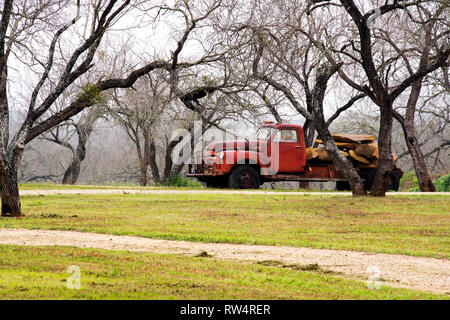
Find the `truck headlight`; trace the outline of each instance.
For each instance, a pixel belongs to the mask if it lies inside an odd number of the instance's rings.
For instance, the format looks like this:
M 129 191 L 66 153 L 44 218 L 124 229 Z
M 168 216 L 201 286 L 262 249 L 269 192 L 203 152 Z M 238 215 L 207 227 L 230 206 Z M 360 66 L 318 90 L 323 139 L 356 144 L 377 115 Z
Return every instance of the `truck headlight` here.
M 218 156 L 219 159 L 222 160 L 224 159 L 224 152 L 220 152 Z

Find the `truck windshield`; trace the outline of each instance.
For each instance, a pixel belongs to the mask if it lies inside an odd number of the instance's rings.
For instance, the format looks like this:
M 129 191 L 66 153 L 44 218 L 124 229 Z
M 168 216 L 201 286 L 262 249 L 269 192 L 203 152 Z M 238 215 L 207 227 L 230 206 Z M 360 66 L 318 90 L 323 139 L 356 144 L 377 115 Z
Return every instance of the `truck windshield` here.
M 260 127 L 252 137 L 258 140 L 269 140 L 272 134 L 273 130 L 273 128 L 271 127 Z

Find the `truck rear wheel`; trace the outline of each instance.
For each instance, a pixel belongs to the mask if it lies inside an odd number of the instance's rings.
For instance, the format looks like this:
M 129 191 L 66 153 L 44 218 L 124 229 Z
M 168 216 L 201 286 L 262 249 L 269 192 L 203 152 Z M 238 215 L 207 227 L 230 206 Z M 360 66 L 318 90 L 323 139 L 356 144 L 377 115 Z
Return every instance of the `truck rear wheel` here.
M 364 178 L 364 186 L 366 191 L 370 191 L 374 182 L 377 169 L 378 168 L 368 168 L 361 172 L 360 175 L 363 180 Z
M 376 172 L 376 168 L 367 168 L 360 172 L 359 174 L 362 179 L 364 179 L 364 187 L 366 191 L 370 191 L 373 184 Z M 348 181 L 338 181 L 336 184 L 336 190 L 343 191 L 351 191 L 351 189 L 350 185 Z
M 390 176 L 391 183 L 390 188 L 391 190 L 398 191 L 399 189 L 400 180 L 402 175 L 402 171 L 400 169 L 396 168 L 395 169 L 391 171 Z
M 336 184 L 336 190 L 341 191 L 346 191 L 351 190 L 351 188 L 348 182 L 349 181 L 337 181 Z
M 242 165 L 235 168 L 232 172 L 229 177 L 229 187 L 233 189 L 259 189 L 260 185 L 260 180 L 259 176 L 257 172 L 253 167 Z

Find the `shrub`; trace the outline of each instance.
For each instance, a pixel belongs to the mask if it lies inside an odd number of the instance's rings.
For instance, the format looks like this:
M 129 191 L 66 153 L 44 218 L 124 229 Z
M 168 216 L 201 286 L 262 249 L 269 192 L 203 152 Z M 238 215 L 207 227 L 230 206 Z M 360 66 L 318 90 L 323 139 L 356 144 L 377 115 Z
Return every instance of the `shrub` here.
M 399 190 L 402 191 L 412 191 L 411 189 L 418 187 L 418 180 L 414 171 L 412 170 L 408 171 L 401 177 L 400 184 Z
M 433 182 L 435 185 L 437 193 L 438 192 L 450 192 L 450 174 L 449 174 L 442 176 Z M 409 191 L 414 192 L 419 192 L 420 190 L 419 186 L 417 186 L 409 189 Z M 417 179 L 416 177 L 415 180 L 417 183 L 418 185 Z
M 180 175 L 177 175 L 157 185 L 163 186 L 178 187 L 201 188 L 204 186 L 201 183 L 196 180 Z
M 450 192 L 450 174 L 446 174 L 448 175 L 442 176 L 434 182 L 436 189 L 436 191 L 443 192 Z

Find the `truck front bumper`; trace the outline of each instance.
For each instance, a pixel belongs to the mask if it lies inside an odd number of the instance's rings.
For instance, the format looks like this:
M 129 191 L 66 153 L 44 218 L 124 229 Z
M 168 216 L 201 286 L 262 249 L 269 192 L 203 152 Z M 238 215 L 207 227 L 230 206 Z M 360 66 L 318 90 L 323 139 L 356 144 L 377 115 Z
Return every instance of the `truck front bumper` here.
M 220 169 L 220 165 L 208 164 L 189 164 L 188 167 L 188 171 L 187 176 L 190 177 L 200 178 L 205 177 L 210 177 L 224 175 L 225 171 L 221 168 Z
M 189 164 L 188 167 L 188 172 L 187 176 L 190 177 L 197 177 L 212 176 L 213 174 L 213 165 L 199 164 Z

